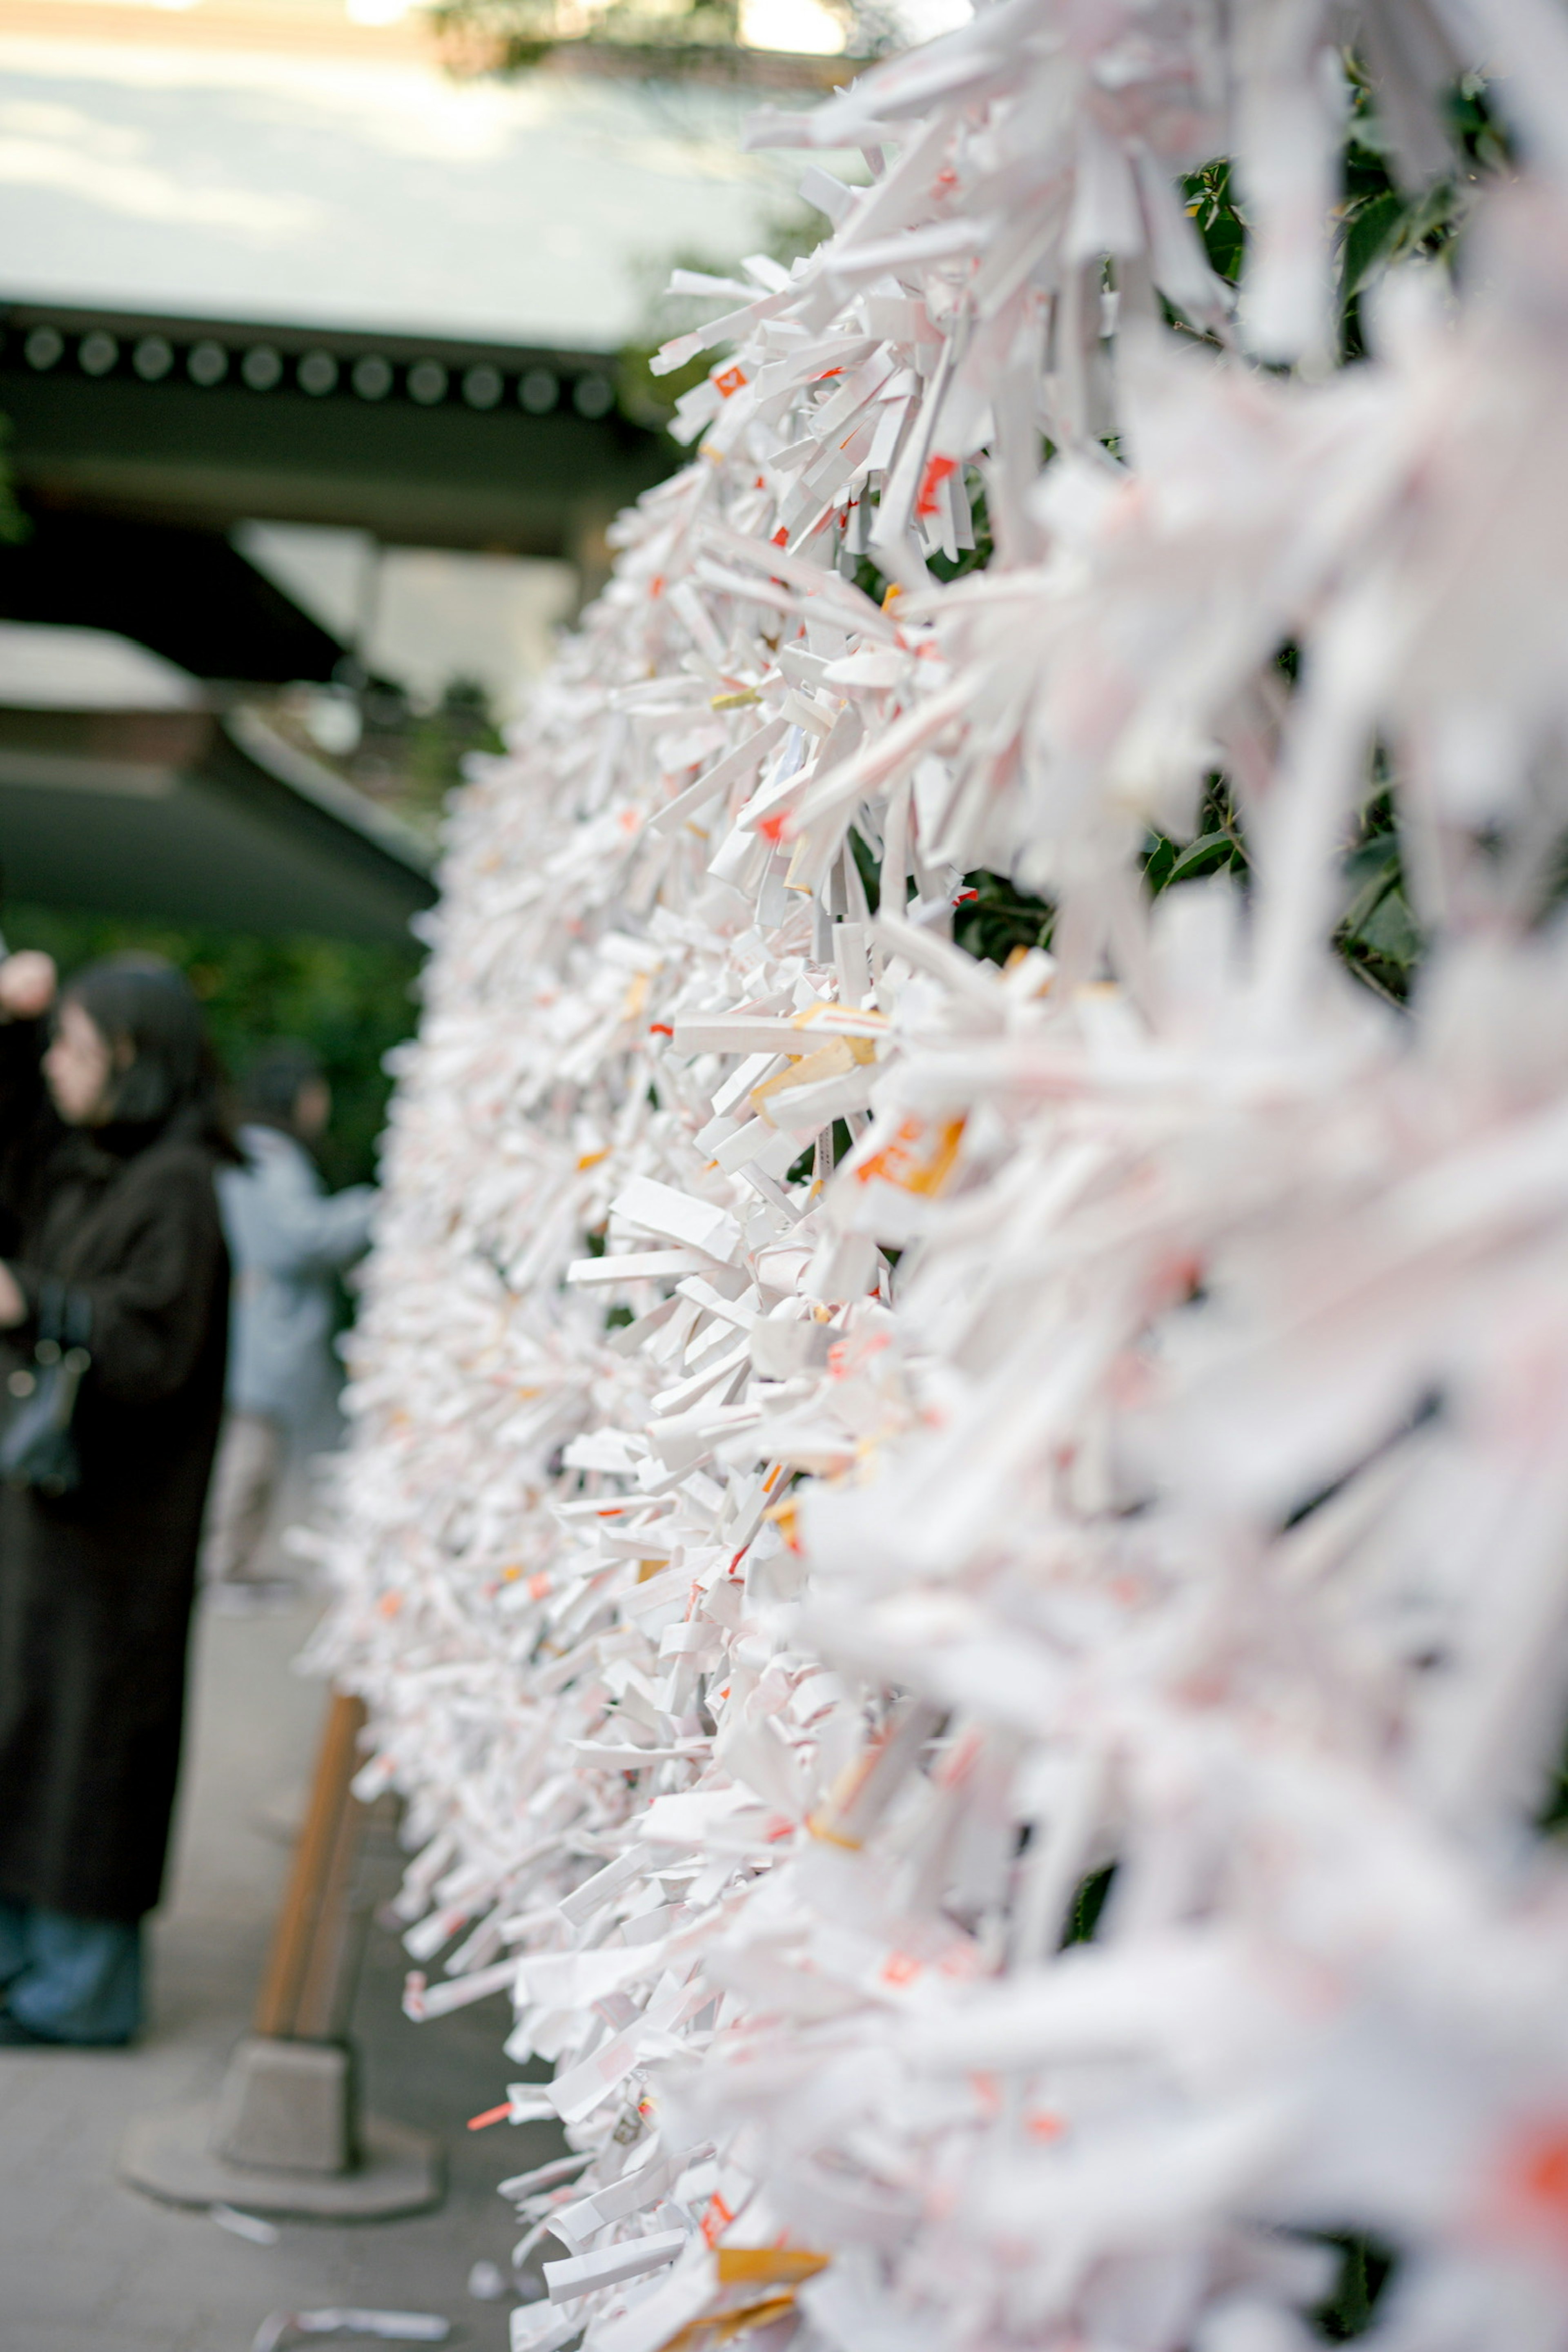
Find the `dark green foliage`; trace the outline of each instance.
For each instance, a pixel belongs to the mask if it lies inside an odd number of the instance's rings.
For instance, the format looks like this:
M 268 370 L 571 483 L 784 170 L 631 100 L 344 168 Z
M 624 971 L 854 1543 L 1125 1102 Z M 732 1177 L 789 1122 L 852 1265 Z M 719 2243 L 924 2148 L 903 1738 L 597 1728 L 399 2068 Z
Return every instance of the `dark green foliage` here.
M 1153 835 L 1143 872 L 1152 895 L 1158 895 L 1166 888 L 1221 872 L 1248 870 L 1246 854 L 1235 834 L 1226 829 L 1204 833 L 1184 846 L 1163 835 Z
M 1462 136 L 1456 135 L 1456 172 L 1427 188 L 1410 190 L 1399 184 L 1388 142 L 1369 87 L 1354 58 L 1347 60 L 1353 97 L 1343 157 L 1339 260 L 1342 354 L 1349 361 L 1365 351 L 1360 299 L 1364 289 L 1390 263 L 1419 254 L 1432 257 L 1449 254 L 1462 224 L 1464 183 L 1476 176 L 1475 164 L 1466 153 Z M 1466 84 L 1453 96 L 1453 110 L 1469 109 L 1475 117 L 1477 155 L 1483 141 L 1484 100 L 1478 86 L 1471 91 Z
M 506 745 L 495 725 L 485 688 L 476 681 L 457 677 L 448 684 L 438 705 L 433 710 L 411 714 L 407 726 L 399 805 L 405 814 L 438 817 L 449 792 L 461 782 L 463 761 L 472 751 L 500 753 Z
M 1344 960 L 1374 992 L 1400 1003 L 1405 1000 L 1422 951 L 1422 940 L 1405 894 L 1401 852 L 1391 796 L 1385 788 L 1376 788 L 1360 814 L 1344 858 L 1345 899 L 1334 942 Z M 1206 789 L 1197 835 L 1185 845 L 1158 833 L 1148 837 L 1143 875 L 1152 894 L 1218 873 L 1230 873 L 1245 885 L 1250 870 L 1245 838 L 1226 786 L 1215 776 Z
M 335 1115 L 319 1156 L 330 1187 L 371 1179 L 391 1083 L 382 1066 L 386 1051 L 411 1034 L 417 1019 L 414 991 L 417 951 L 310 939 L 272 940 L 216 930 L 178 929 L 16 904 L 5 909 L 5 936 L 9 949 L 39 948 L 53 955 L 66 975 L 101 955 L 132 950 L 163 954 L 187 972 L 205 1007 L 211 1034 L 226 1071 L 237 1079 L 258 1048 L 276 1038 L 300 1038 L 318 1052 L 332 1086 Z
M 1220 873 L 1233 873 L 1245 881 L 1251 870 L 1230 788 L 1223 777 L 1212 773 L 1206 781 L 1194 836 L 1187 844 L 1153 831 L 1145 838 L 1143 877 L 1152 896 L 1158 896 L 1165 889 Z
M 582 37 L 571 15 L 553 0 L 439 0 L 430 13 L 437 33 L 483 46 L 493 69 L 516 72 L 530 69 L 561 46 L 574 46 Z M 637 52 L 651 48 L 674 52 L 694 47 L 733 47 L 738 39 L 738 0 L 685 0 L 685 5 L 667 12 L 655 12 L 633 0 L 611 0 L 596 14 L 588 46 L 626 46 Z
M 1003 964 L 1016 949 L 1049 945 L 1056 911 L 1049 902 L 1020 891 L 1005 877 L 982 868 L 965 876 L 961 898 L 954 910 L 953 933 L 955 943 L 975 958 Z
M 1390 795 L 1379 791 L 1364 808 L 1344 865 L 1348 898 L 1334 940 L 1343 957 L 1375 990 L 1402 1003 L 1406 998 L 1423 945 L 1405 892 L 1400 846 Z
M 1505 125 L 1493 111 L 1483 77 L 1468 73 L 1448 95 L 1447 110 L 1450 130 L 1464 160 L 1461 170 L 1479 175 L 1506 169 L 1513 161 L 1513 146 Z
M 952 560 L 940 551 L 928 558 L 928 568 L 935 579 L 945 583 L 986 567 L 992 557 L 994 546 L 984 488 L 976 468 L 972 467 L 967 471 L 966 485 L 975 544 L 973 549 L 962 551 Z
M 883 602 L 887 593 L 888 583 L 886 577 L 879 571 L 869 556 L 863 554 L 857 558 L 852 574 L 854 584 L 858 587 L 879 606 Z
M 29 519 L 16 500 L 9 447 L 12 429 L 9 418 L 0 414 L 0 544 L 16 544 L 26 541 L 32 528 Z
M 1544 1834 L 1560 1835 L 1568 1826 L 1568 1727 L 1565 1727 L 1563 1748 L 1552 1772 L 1545 1798 L 1536 1818 L 1536 1825 Z
M 1239 278 L 1246 247 L 1246 226 L 1231 186 L 1231 163 L 1222 157 L 1205 165 L 1184 180 L 1184 193 L 1187 207 L 1202 238 L 1210 267 L 1227 284 L 1235 285 Z
M 637 78 L 723 80 L 744 86 L 756 76 L 756 54 L 740 40 L 740 0 L 616 0 L 597 7 L 589 19 L 560 0 L 436 0 L 430 16 L 451 58 L 506 74 L 531 70 L 555 53 L 608 60 Z M 896 22 L 871 0 L 847 0 L 836 9 L 844 21 L 849 53 L 857 63 L 868 63 L 898 43 Z M 776 87 L 783 69 L 786 86 L 829 89 L 848 74 L 843 58 L 791 56 L 775 62 L 768 80 Z
M 875 915 L 880 907 L 880 870 L 879 862 L 869 845 L 853 826 L 848 835 L 849 846 L 867 896 L 869 911 Z
M 840 1118 L 833 1122 L 831 1131 L 833 1163 L 837 1167 L 849 1155 L 854 1140 L 847 1122 Z M 795 1183 L 808 1181 L 812 1175 L 816 1156 L 816 1142 L 809 1143 L 786 1171 L 786 1182 Z
M 1365 352 L 1360 297 L 1390 263 L 1415 255 L 1451 258 L 1466 218 L 1468 190 L 1481 177 L 1508 161 L 1507 138 L 1492 112 L 1480 78 L 1468 75 L 1451 92 L 1447 106 L 1454 142 L 1454 171 L 1428 187 L 1402 186 L 1368 79 L 1353 54 L 1344 58 L 1352 101 L 1342 169 L 1342 199 L 1338 213 L 1339 305 L 1342 357 L 1352 361 Z M 1227 159 L 1218 158 L 1186 177 L 1183 190 L 1212 268 L 1227 284 L 1237 284 L 1245 260 L 1247 222 Z
M 438 703 L 428 709 L 417 709 L 400 689 L 361 679 L 358 695 L 363 732 L 353 752 L 334 761 L 306 736 L 299 740 L 310 758 L 333 767 L 367 797 L 393 810 L 428 841 L 435 841 L 447 795 L 462 780 L 464 760 L 471 751 L 500 752 L 505 744 L 494 722 L 485 688 L 471 678 L 450 679 Z
M 1062 1942 L 1062 1948 L 1094 1940 L 1099 1923 L 1116 1875 L 1117 1864 L 1111 1864 L 1085 1877 L 1076 1890 Z
M 1373 2323 L 1379 2303 L 1397 2267 L 1397 2255 L 1391 2247 L 1367 2235 L 1333 2233 L 1321 2241 L 1340 2252 L 1341 2272 L 1330 2294 L 1309 2316 L 1317 2333 L 1330 2342 L 1343 2342 L 1364 2335 Z

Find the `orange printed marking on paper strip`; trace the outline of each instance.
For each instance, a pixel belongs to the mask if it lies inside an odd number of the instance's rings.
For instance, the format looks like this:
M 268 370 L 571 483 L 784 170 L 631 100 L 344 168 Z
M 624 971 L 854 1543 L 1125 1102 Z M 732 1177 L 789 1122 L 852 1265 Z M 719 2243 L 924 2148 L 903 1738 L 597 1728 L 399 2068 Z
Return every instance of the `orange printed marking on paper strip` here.
M 902 1120 L 890 1141 L 857 1166 L 852 1172 L 862 1185 L 879 1179 L 917 1195 L 932 1196 L 941 1192 L 955 1162 L 965 1127 L 963 1117 L 945 1121 L 934 1131 L 919 1118 Z
M 1568 2124 L 1546 2119 L 1519 2130 L 1507 2149 L 1487 2200 L 1484 2216 L 1491 2235 L 1550 2242 L 1554 2252 L 1568 2252 Z
M 713 384 L 723 398 L 728 399 L 745 385 L 748 379 L 742 368 L 738 364 L 732 364 L 712 377 Z
M 721 2231 L 734 2218 L 733 2213 L 721 2195 L 715 2191 L 710 2201 L 700 2225 L 700 2232 L 706 2244 L 711 2249 Z
M 922 477 L 914 509 L 917 518 L 925 519 L 935 515 L 938 509 L 937 493 L 942 484 L 957 471 L 957 461 L 951 457 L 934 455 L 928 459 Z

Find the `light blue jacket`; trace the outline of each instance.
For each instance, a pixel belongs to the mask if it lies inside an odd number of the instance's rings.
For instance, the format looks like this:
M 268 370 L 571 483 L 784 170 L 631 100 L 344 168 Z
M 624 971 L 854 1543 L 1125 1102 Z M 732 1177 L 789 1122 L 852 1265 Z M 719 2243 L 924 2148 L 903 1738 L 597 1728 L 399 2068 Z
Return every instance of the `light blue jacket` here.
M 373 1186 L 355 1186 L 329 1197 L 311 1158 L 293 1138 L 265 1125 L 246 1125 L 238 1133 L 247 1164 L 218 1172 L 220 1207 L 234 1268 L 226 1401 L 231 1410 L 264 1414 L 284 1423 L 299 1437 L 325 1443 L 334 1416 L 337 1380 L 330 1345 L 335 1309 L 332 1276 L 364 1251 L 377 1196 Z

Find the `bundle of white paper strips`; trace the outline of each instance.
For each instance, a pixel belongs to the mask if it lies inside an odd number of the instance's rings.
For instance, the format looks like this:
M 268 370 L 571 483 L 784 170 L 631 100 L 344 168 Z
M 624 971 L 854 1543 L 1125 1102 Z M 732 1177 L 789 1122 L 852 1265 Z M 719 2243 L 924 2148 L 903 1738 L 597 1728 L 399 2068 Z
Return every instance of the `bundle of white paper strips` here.
M 1546 0 L 1368 0 L 1360 9 L 1009 0 L 767 136 L 868 151 L 868 188 L 805 176 L 836 233 L 793 271 L 755 260 L 711 335 L 735 350 L 681 405 L 696 460 L 620 523 L 615 579 L 453 818 L 423 1033 L 400 1074 L 384 1210 L 358 1333 L 327 1664 L 371 1700 L 376 1747 L 361 1785 L 405 1791 L 418 1850 L 404 1892 L 415 2015 L 512 1989 L 511 2058 L 555 2062 L 510 2111 L 562 2117 L 574 2155 L 508 2184 L 551 2294 L 513 2319 L 518 2351 L 653 2352 L 735 2340 L 867 2352 L 1053 2346 L 1142 2352 L 1289 2352 L 1335 2274 L 1325 2234 L 1370 2231 L 1399 2257 L 1377 2338 L 1402 2352 L 1568 2346 L 1568 1874 L 1535 1828 L 1568 1715 L 1568 946 L 1547 919 L 1568 819 L 1568 37 Z M 1387 284 L 1365 364 L 1323 374 L 1337 66 L 1347 33 L 1371 65 L 1392 147 L 1412 176 L 1444 168 L 1441 91 L 1471 59 L 1501 61 L 1521 173 L 1474 201 L 1460 273 Z M 1380 1003 L 1333 956 L 1346 835 L 1377 749 L 1394 777 L 1407 886 L 1429 944 L 1413 1013 Z M 1253 875 L 1146 895 L 1138 870 L 1150 825 L 1186 838 L 1216 767 L 1240 806 Z M 963 874 L 983 866 L 1049 894 L 1055 937 L 995 970 L 950 943 Z M 1183 210 L 1179 174 L 1230 151 L 1258 232 L 1236 320 Z M 968 547 L 978 484 L 997 551 L 987 570 L 940 585 L 926 559 Z M 1061 1948 L 1076 1908 L 1115 1866 L 1096 1936 Z M 852 583 L 862 551 L 903 591 L 881 607 Z

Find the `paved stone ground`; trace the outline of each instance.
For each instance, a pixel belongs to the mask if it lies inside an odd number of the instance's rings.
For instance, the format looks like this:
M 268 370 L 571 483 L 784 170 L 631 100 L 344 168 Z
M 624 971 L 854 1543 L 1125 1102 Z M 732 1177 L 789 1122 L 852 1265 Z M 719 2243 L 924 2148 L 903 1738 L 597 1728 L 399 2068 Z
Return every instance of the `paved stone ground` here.
M 155 1923 L 152 2026 L 141 2046 L 126 2053 L 0 2052 L 0 2352 L 246 2352 L 269 2312 L 342 2304 L 437 2311 L 451 2320 L 457 2352 L 505 2352 L 509 2304 L 473 2300 L 466 2284 L 476 2260 L 506 2263 L 513 2232 L 510 2208 L 495 2195 L 496 2179 L 560 2151 L 549 2126 L 465 2132 L 464 2119 L 504 2097 L 503 1997 L 416 2028 L 403 2019 L 397 2002 L 406 1961 L 394 1936 L 372 1925 L 353 2020 L 370 2108 L 437 2132 L 447 2148 L 449 2189 L 438 2210 L 404 2221 L 351 2225 L 281 2222 L 277 2244 L 259 2247 L 231 2235 L 205 2214 L 162 2206 L 116 2179 L 116 2151 L 128 2123 L 155 2106 L 211 2095 L 247 2021 L 289 1856 L 288 1825 L 303 1801 L 322 1708 L 321 1688 L 290 1671 L 313 1614 L 303 1601 L 275 1615 L 233 1619 L 203 1610 L 196 1633 L 194 1712 L 171 1900 Z M 389 1851 L 376 1859 L 389 1877 L 396 1861 Z

